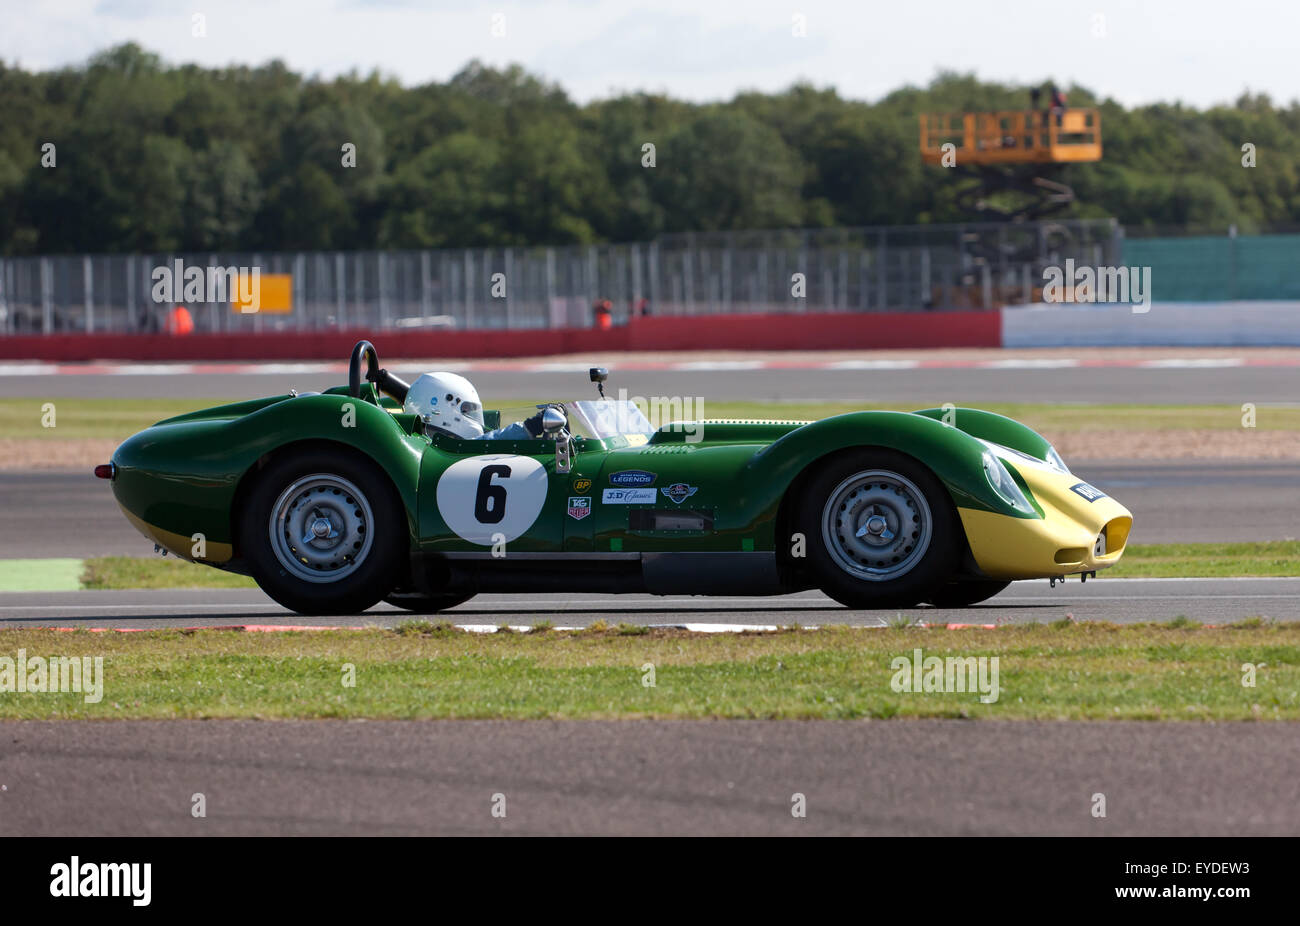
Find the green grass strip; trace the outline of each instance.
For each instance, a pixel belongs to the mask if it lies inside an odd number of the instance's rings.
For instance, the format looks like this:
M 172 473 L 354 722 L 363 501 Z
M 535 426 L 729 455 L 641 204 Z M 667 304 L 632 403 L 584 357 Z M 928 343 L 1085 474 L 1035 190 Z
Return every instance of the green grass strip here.
M 22 559 L 0 560 L 0 592 L 51 591 L 67 591 L 81 589 L 82 560 L 74 558 L 50 558 L 46 559 Z
M 831 628 L 743 634 L 696 634 L 664 629 L 628 633 L 618 626 L 599 630 L 474 634 L 426 624 L 391 630 L 249 633 L 226 631 L 157 631 L 127 634 L 0 629 L 0 690 L 0 718 L 514 718 L 810 718 L 833 719 L 956 717 L 1011 720 L 1053 719 L 1201 721 L 1300 721 L 1300 625 L 1249 621 L 1232 628 L 1203 628 L 1183 619 L 1166 625 L 1056 624 L 1007 625 L 993 630 Z M 899 659 L 914 660 L 919 649 L 924 660 L 983 656 L 989 675 L 997 658 L 998 700 L 986 704 L 978 690 L 898 691 Z M 14 691 L 14 663 L 21 651 L 26 656 L 102 659 L 102 697 L 88 704 L 85 692 Z
M 1300 575 L 1300 540 L 1229 543 L 1198 543 L 1134 545 L 1127 548 L 1119 564 L 1099 575 L 1118 578 L 1245 577 L 1286 577 Z

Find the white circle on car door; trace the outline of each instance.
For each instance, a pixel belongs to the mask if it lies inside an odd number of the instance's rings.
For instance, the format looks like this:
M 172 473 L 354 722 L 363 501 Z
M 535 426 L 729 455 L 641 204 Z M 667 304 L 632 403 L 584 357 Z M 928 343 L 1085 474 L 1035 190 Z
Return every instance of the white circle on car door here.
M 458 536 L 475 544 L 490 545 L 498 540 L 513 541 L 529 529 L 540 514 L 546 498 L 548 479 L 544 465 L 536 458 L 507 454 L 477 456 L 457 461 L 444 471 L 437 484 L 436 495 L 438 510 L 450 529 Z

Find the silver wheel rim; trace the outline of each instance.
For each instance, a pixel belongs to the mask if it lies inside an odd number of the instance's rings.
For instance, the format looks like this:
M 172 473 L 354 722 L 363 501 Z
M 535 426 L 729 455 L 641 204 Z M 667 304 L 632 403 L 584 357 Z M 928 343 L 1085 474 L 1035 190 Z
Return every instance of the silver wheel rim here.
M 822 533 L 826 549 L 839 567 L 854 577 L 869 581 L 888 581 L 909 573 L 926 553 L 931 542 L 933 521 L 925 496 L 914 483 L 897 473 L 881 470 L 858 472 L 843 480 L 831 493 L 823 510 Z
M 281 493 L 272 507 L 268 526 L 271 547 L 280 565 L 297 578 L 314 583 L 336 582 L 354 573 L 366 559 L 373 542 L 373 514 L 367 499 L 353 483 L 334 474 L 312 474 L 296 480 Z

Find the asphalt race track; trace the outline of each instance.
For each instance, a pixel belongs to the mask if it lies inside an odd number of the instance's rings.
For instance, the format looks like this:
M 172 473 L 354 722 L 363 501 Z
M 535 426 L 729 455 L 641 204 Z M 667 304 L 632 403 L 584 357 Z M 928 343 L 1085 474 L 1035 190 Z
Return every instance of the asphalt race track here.
M 905 613 L 910 620 L 934 623 L 979 623 L 1053 621 L 1065 618 L 1119 622 L 1166 621 L 1182 615 L 1204 623 L 1226 623 L 1256 616 L 1300 621 L 1300 578 L 1206 579 L 1101 579 L 1080 583 L 1075 579 L 1052 588 L 1046 580 L 1017 582 L 1000 595 L 980 605 L 963 609 L 914 608 Z M 442 614 L 453 623 L 487 627 L 526 625 L 545 620 L 556 626 L 582 626 L 597 620 L 655 625 L 720 624 L 748 626 L 846 624 L 877 628 L 896 618 L 898 612 L 848 610 L 815 590 L 779 597 L 729 598 L 678 596 L 570 594 L 526 595 L 481 595 Z M 150 628 L 261 624 L 328 626 L 393 625 L 412 618 L 408 612 L 382 604 L 362 614 L 342 617 L 301 617 L 278 606 L 258 590 L 211 589 L 47 592 L 13 592 L 0 595 L 0 626 Z
M 1133 543 L 1205 541 L 1228 542 L 1295 538 L 1300 530 L 1300 463 L 1235 461 L 1135 462 L 1070 461 L 1072 469 L 1082 478 L 1115 494 L 1135 515 Z M 0 510 L 7 512 L 7 529 L 0 533 L 0 559 L 116 555 L 150 556 L 153 545 L 129 525 L 115 502 L 108 484 L 87 472 L 0 473 Z
M 985 402 L 1061 402 L 1187 404 L 1295 403 L 1300 400 L 1300 366 L 1181 366 L 1160 367 L 840 369 L 746 369 L 741 366 L 695 370 L 620 370 L 612 363 L 609 388 L 643 396 L 674 395 L 698 397 L 708 400 L 918 402 L 939 405 L 946 401 L 969 405 Z M 346 382 L 346 372 L 294 372 L 291 364 L 266 364 L 277 372 L 236 374 L 220 373 L 169 374 L 164 367 L 140 373 L 23 376 L 9 364 L 0 378 L 1 396 L 44 398 L 113 397 L 242 398 L 281 394 L 289 390 L 316 391 Z M 525 371 L 499 370 L 475 372 L 470 377 L 485 398 L 552 399 L 587 396 L 592 390 L 582 362 L 565 362 L 562 370 Z M 424 370 L 401 360 L 393 364 L 393 372 L 409 380 Z
M 1284 724 L 942 721 L 593 721 L 293 722 L 179 721 L 153 722 L 0 722 L 0 835 L 468 834 L 933 835 L 1294 835 L 1300 828 L 1300 739 Z M 1092 817 L 1093 794 L 1106 794 L 1106 817 Z M 206 817 L 190 815 L 195 793 L 205 795 Z M 806 818 L 791 815 L 794 794 L 805 796 Z M 495 794 L 504 796 L 505 818 L 491 813 Z

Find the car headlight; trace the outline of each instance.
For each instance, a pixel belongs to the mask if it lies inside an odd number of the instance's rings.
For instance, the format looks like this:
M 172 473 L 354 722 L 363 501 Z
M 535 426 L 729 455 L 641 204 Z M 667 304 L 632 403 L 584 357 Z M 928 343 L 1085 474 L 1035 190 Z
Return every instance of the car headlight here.
M 983 455 L 983 464 L 986 477 L 990 485 L 1003 501 L 1017 510 L 1027 514 L 1033 514 L 1034 510 L 1020 488 L 999 458 L 990 451 L 985 451 Z
M 1047 464 L 1069 475 L 1070 471 L 1062 458 L 1054 447 L 1049 446 L 1045 455 Z

